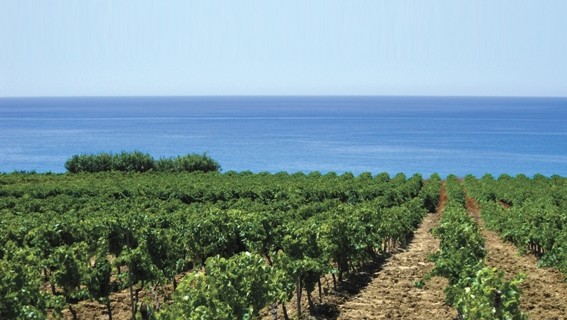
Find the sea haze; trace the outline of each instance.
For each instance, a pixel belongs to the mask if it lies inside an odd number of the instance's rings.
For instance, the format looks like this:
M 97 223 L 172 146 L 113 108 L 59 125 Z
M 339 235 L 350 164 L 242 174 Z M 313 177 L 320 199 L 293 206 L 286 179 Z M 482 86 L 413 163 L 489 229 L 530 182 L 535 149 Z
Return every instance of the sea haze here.
M 141 150 L 157 158 L 205 152 L 220 162 L 224 171 L 233 170 L 305 172 L 381 172 L 429 175 L 433 173 L 462 175 L 537 174 L 567 176 L 567 98 L 392 97 L 143 97 L 137 98 L 0 98 L 0 172 L 26 170 L 64 172 L 65 160 L 74 154 Z

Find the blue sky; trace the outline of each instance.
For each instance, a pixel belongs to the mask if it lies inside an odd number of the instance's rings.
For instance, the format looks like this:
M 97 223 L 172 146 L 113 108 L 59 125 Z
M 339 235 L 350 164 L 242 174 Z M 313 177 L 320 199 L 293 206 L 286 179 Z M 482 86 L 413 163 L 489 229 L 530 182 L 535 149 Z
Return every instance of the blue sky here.
M 411 0 L 337 1 L 328 0 L 246 1 L 162 1 L 62 0 L 56 1 L 20 0 L 0 0 L 0 96 L 213 95 L 456 95 L 567 96 L 567 0 L 495 0 L 443 1 Z

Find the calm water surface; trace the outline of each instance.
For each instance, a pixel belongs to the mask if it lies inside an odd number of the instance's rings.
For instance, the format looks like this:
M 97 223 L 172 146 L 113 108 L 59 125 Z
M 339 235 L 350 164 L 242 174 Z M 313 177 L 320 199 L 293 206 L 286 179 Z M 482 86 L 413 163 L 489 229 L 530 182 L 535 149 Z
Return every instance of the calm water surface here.
M 459 98 L 437 97 L 156 97 L 152 98 L 0 98 L 0 171 L 27 170 L 63 172 L 65 160 L 73 154 L 140 150 L 157 157 L 206 152 L 221 163 L 224 171 L 232 170 L 271 171 L 299 171 L 374 172 L 440 174 L 523 174 L 567 175 L 567 98 Z

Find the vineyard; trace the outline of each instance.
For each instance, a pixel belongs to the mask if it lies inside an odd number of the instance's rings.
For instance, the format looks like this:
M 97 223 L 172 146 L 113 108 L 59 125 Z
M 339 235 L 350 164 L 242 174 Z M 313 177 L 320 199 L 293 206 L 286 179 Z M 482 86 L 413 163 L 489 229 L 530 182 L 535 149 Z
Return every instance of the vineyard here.
M 540 266 L 555 267 L 567 275 L 567 232 L 565 232 L 567 224 L 567 180 L 556 176 L 549 178 L 538 176 L 531 179 L 525 176 L 510 177 L 505 175 L 497 179 L 487 175 L 480 179 L 467 176 L 466 185 L 470 194 L 479 201 L 482 215 L 487 227 L 500 233 L 503 239 L 514 244 L 523 252 L 528 252 L 538 257 Z
M 484 227 L 494 231 L 525 254 L 537 257 L 537 265 L 558 270 L 552 294 L 567 293 L 563 279 L 567 271 L 567 237 L 564 226 L 567 221 L 567 180 L 559 177 L 506 176 L 458 179 L 451 175 L 444 182 L 437 174 L 430 177 L 365 173 L 357 176 L 352 174 L 318 173 L 185 172 L 174 168 L 187 166 L 182 158 L 161 161 L 162 170 L 113 170 L 83 170 L 85 157 L 73 159 L 74 174 L 9 173 L 0 175 L 0 319 L 36 319 L 57 318 L 80 319 L 284 319 L 313 317 L 319 319 L 349 318 L 347 309 L 356 309 L 352 301 L 371 287 L 372 278 L 380 279 L 380 270 L 407 270 L 403 265 L 388 269 L 405 252 L 420 251 L 419 271 L 411 282 L 405 284 L 418 298 L 435 286 L 444 292 L 435 303 L 464 319 L 514 319 L 537 318 L 538 306 L 528 309 L 522 303 L 532 295 L 529 290 L 530 274 L 510 271 L 493 263 Z M 431 246 L 412 249 L 419 238 L 413 235 L 431 235 Z M 556 315 L 553 319 L 564 319 L 564 301 L 555 303 Z M 357 276 L 371 274 L 368 280 L 353 291 Z M 377 315 L 366 319 L 395 318 L 391 315 Z M 138 156 L 152 167 L 155 163 Z

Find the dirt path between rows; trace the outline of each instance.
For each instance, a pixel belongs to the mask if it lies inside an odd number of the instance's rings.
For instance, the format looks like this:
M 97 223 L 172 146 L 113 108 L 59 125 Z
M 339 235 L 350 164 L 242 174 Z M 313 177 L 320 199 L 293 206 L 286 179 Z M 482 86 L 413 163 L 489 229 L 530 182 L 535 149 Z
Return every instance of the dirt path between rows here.
M 522 271 L 527 277 L 521 286 L 522 292 L 520 306 L 522 310 L 527 313 L 530 319 L 560 320 L 567 319 L 567 284 L 564 283 L 562 274 L 557 270 L 550 268 L 537 268 L 537 259 L 532 255 L 520 255 L 518 250 L 515 246 L 500 239 L 497 233 L 489 230 L 485 227 L 484 223 L 480 217 L 480 210 L 477 202 L 473 199 L 468 198 L 467 201 L 467 209 L 477 221 L 479 225 L 481 233 L 485 239 L 485 247 L 487 254 L 486 261 L 488 265 L 493 266 L 505 272 L 507 278 L 511 278 Z
M 426 286 L 420 290 L 413 284 L 433 269 L 434 264 L 428 260 L 428 255 L 435 252 L 439 249 L 439 241 L 433 237 L 430 231 L 433 227 L 437 226 L 441 217 L 442 207 L 447 198 L 442 191 L 442 201 L 437 213 L 426 216 L 415 233 L 414 238 L 406 249 L 391 256 L 380 271 L 376 272 L 371 283 L 357 295 L 338 307 L 340 311 L 339 319 L 412 319 L 416 320 L 449 319 L 455 319 L 458 312 L 445 304 L 445 296 L 443 291 L 447 284 L 447 279 L 435 277 L 426 282 Z

